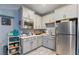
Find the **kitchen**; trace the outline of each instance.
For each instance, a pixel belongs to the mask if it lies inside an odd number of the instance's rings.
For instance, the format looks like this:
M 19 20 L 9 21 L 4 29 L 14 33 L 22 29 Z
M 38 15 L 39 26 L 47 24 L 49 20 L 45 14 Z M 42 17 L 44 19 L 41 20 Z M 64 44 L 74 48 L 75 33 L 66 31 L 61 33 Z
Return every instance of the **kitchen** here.
M 79 33 L 78 28 L 79 24 L 77 23 L 79 22 L 78 19 L 79 10 L 78 12 L 79 6 L 76 4 L 26 4 L 20 5 L 16 4 L 14 5 L 0 5 L 0 9 L 2 9 L 2 11 L 0 11 L 0 24 L 1 22 L 0 28 L 0 32 L 1 34 L 2 32 L 5 38 L 0 38 L 0 45 L 3 45 L 0 48 L 0 54 L 3 55 L 7 55 L 5 54 L 10 55 L 78 55 L 79 53 L 79 46 L 78 37 Z M 12 10 L 12 11 L 9 12 L 9 11 L 4 12 L 6 10 Z M 14 15 L 9 15 L 7 14 L 12 14 L 11 13 Z M 3 31 L 2 30 L 6 31 L 3 33 Z M 5 42 L 5 44 L 1 44 L 3 43 Z M 4 13 L 2 13 L 3 10 Z M 4 20 L 6 19 L 7 21 Z M 13 13 L 11 12 L 13 11 Z M 2 39 L 4 40 L 1 40 Z

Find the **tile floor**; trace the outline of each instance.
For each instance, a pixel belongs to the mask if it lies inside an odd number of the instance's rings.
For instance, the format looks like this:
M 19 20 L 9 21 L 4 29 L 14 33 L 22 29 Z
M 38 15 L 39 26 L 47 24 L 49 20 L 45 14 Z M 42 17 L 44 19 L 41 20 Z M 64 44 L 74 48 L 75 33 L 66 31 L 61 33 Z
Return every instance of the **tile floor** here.
M 25 55 L 56 55 L 55 52 L 56 51 L 53 51 L 44 47 L 41 47 Z

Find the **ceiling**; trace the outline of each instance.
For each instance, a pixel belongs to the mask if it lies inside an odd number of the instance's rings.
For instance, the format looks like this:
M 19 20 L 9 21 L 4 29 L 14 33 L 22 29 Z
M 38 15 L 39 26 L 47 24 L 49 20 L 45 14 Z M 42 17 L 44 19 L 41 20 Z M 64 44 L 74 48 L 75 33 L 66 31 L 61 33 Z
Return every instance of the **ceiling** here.
M 34 12 L 40 15 L 44 15 L 47 14 L 51 12 L 54 12 L 54 10 L 63 6 L 68 5 L 66 4 L 23 4 L 23 7 L 24 6 L 34 11 L 36 11 Z M 2 4 L 1 6 L 0 4 L 0 9 L 4 9 L 13 10 L 17 10 L 21 7 L 19 6 L 22 6 L 22 3 L 21 5 L 19 4 Z
M 50 13 L 50 12 L 54 12 L 54 10 L 61 7 L 67 5 L 65 4 L 28 4 L 24 5 L 24 6 L 34 11 L 38 14 L 40 15 L 44 15 Z
M 13 4 L 0 4 L 0 9 L 11 10 L 18 10 L 20 6 L 21 5 Z

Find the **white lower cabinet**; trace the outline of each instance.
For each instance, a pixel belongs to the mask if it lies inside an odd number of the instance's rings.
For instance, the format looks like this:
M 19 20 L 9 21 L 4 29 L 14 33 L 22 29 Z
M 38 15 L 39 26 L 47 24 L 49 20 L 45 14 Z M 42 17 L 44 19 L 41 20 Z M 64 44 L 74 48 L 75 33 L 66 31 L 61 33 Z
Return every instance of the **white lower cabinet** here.
M 55 39 L 49 39 L 48 42 L 48 48 L 56 50 L 55 49 Z
M 42 45 L 46 47 L 51 49 L 55 49 L 55 39 L 48 36 L 36 36 L 34 37 L 33 37 L 22 39 L 22 53 L 24 54 L 28 52 L 37 48 L 38 47 L 42 46 Z
M 43 37 L 43 46 L 44 46 L 51 49 L 55 49 L 55 38 L 48 37 L 44 36 L 46 37 Z
M 48 47 L 48 39 L 45 37 L 43 37 L 43 46 Z
M 42 45 L 42 36 L 38 36 L 37 39 L 37 45 L 38 47 Z
M 32 50 L 38 47 L 37 45 L 37 41 L 36 37 L 32 37 L 31 42 L 31 44 Z
M 42 24 L 41 20 L 42 20 L 41 16 L 37 15 L 35 15 L 34 24 L 34 29 L 42 29 L 41 23 Z
M 31 49 L 31 41 L 27 39 L 24 39 L 27 41 L 23 41 L 22 44 L 22 50 L 23 48 L 22 53 L 24 54 L 30 51 Z
M 37 38 L 35 37 L 29 37 L 31 38 L 26 38 L 22 40 L 22 54 L 24 54 L 32 50 L 37 48 L 38 47 L 37 44 Z

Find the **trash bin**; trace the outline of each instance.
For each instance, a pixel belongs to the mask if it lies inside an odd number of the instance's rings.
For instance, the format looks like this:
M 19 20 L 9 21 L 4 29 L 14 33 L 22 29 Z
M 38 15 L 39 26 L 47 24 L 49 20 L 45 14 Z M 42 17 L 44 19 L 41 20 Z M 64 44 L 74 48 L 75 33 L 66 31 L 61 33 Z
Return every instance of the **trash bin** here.
M 3 46 L 3 55 L 8 55 L 8 46 L 4 45 L 6 46 Z

